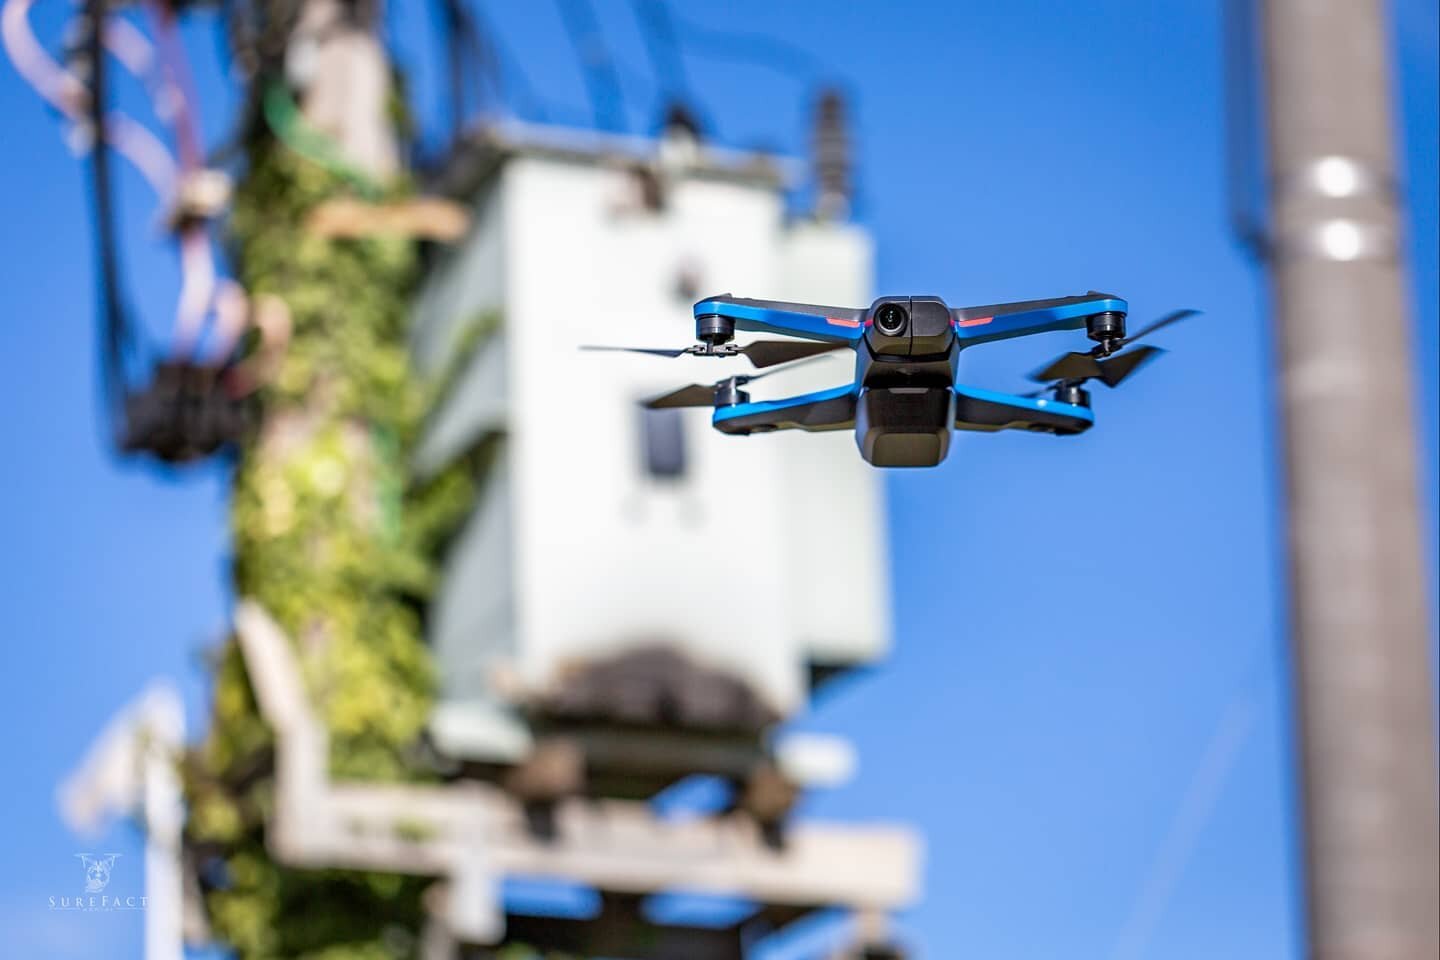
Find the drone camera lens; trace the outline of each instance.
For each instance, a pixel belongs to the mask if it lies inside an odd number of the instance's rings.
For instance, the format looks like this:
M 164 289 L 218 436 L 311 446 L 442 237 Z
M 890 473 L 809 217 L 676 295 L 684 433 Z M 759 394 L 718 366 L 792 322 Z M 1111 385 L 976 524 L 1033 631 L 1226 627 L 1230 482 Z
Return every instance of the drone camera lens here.
M 875 316 L 875 325 L 879 332 L 887 336 L 897 336 L 904 332 L 908 323 L 908 315 L 904 307 L 896 303 L 886 303 L 877 310 Z

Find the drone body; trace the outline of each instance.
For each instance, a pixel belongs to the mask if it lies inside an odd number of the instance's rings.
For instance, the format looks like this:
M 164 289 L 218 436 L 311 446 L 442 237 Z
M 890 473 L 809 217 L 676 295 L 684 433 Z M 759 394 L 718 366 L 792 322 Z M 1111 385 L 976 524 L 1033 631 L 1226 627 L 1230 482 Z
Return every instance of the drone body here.
M 956 308 L 933 296 L 881 297 L 868 308 L 845 308 L 718 296 L 694 304 L 697 345 L 679 350 L 641 350 L 668 356 L 746 356 L 759 368 L 849 347 L 857 356 L 853 382 L 835 388 L 776 401 L 752 401 L 742 386 L 763 374 L 734 376 L 710 385 L 692 385 L 648 401 L 650 407 L 714 406 L 713 427 L 727 434 L 742 435 L 785 429 L 816 431 L 853 429 L 863 459 L 879 467 L 932 467 L 946 458 L 951 430 L 991 431 L 1017 429 L 1061 435 L 1081 434 L 1095 423 L 1084 382 L 1096 378 L 1112 388 L 1161 351 L 1148 345 L 1111 356 L 1138 338 L 1194 312 L 1177 310 L 1129 338 L 1125 336 L 1126 300 L 1094 291 L 1084 296 Z M 1030 394 L 1001 393 L 957 383 L 960 352 L 983 343 L 1083 327 L 1096 346 L 1086 353 L 1069 353 L 1031 377 L 1050 385 Z M 812 341 L 762 341 L 739 348 L 732 342 L 736 331 L 764 331 Z

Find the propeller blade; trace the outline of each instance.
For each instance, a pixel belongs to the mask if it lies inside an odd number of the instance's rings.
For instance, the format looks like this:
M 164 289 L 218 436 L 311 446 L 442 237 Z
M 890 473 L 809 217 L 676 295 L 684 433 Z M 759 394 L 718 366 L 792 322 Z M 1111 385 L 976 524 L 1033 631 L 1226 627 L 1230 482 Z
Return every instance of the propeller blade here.
M 849 347 L 848 343 L 837 343 L 827 342 L 763 340 L 751 343 L 741 348 L 739 352 L 745 355 L 755 368 L 763 368 L 818 355 Z
M 1130 376 L 1150 360 L 1165 352 L 1162 348 L 1144 345 L 1099 362 L 1100 372 L 1098 378 L 1109 387 L 1115 387 Z
M 816 355 L 803 359 L 788 361 L 788 365 L 777 369 L 769 369 L 762 373 L 744 374 L 726 379 L 734 379 L 737 385 L 743 385 L 772 375 L 789 371 L 815 362 L 822 358 Z M 717 387 L 726 381 L 722 380 L 715 383 Z M 775 361 L 778 363 L 787 361 Z
M 676 407 L 708 407 L 714 404 L 715 391 L 728 382 L 733 382 L 734 386 L 739 387 L 774 374 L 785 372 L 820 358 L 811 357 L 782 368 L 769 370 L 763 373 L 737 375 L 719 380 L 709 385 L 695 384 L 687 385 L 669 393 L 655 397 L 643 402 L 643 406 L 653 409 Z
M 582 345 L 580 349 L 590 351 L 611 351 L 640 353 L 674 358 L 689 352 L 691 348 L 668 349 L 662 348 L 646 348 L 604 345 Z
M 1200 311 L 1192 309 L 1180 309 L 1172 312 L 1144 327 L 1124 340 L 1124 344 L 1132 343 L 1167 326 L 1189 317 L 1200 313 Z
M 690 384 L 671 392 L 651 398 L 643 403 L 644 407 L 651 409 L 694 407 L 709 407 L 714 405 L 715 385 Z
M 1098 361 L 1089 353 L 1072 352 L 1064 355 L 1049 365 L 1030 374 L 1030 380 L 1038 382 L 1050 382 L 1064 380 L 1084 380 L 1102 376 L 1102 371 Z

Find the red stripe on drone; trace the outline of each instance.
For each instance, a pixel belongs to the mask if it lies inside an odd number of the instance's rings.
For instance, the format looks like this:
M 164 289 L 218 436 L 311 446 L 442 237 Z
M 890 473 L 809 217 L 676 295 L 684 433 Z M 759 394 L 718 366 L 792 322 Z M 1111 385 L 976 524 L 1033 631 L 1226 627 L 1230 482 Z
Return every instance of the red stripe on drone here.
M 957 321 L 957 326 L 962 328 L 969 327 L 979 326 L 988 324 L 992 322 L 994 318 L 993 316 L 988 316 Z
M 851 328 L 857 328 L 861 325 L 860 321 L 841 318 L 830 317 L 826 317 L 826 322 L 833 325 Z

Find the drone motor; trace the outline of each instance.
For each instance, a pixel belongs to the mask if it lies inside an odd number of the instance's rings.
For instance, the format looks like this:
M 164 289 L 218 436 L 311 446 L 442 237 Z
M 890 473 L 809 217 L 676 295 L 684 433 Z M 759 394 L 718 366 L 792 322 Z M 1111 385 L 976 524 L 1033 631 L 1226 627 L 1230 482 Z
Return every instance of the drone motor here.
M 703 343 L 714 346 L 730 342 L 734 335 L 735 325 L 733 320 L 716 314 L 707 314 L 695 317 L 696 339 Z
M 1091 408 L 1091 394 L 1078 382 L 1062 382 L 1054 387 L 1052 392 L 1055 399 L 1061 402 L 1087 408 Z
M 1126 325 L 1126 314 L 1118 311 L 1104 311 L 1087 318 L 1087 337 L 1099 344 L 1100 356 L 1107 356 L 1125 342 Z

